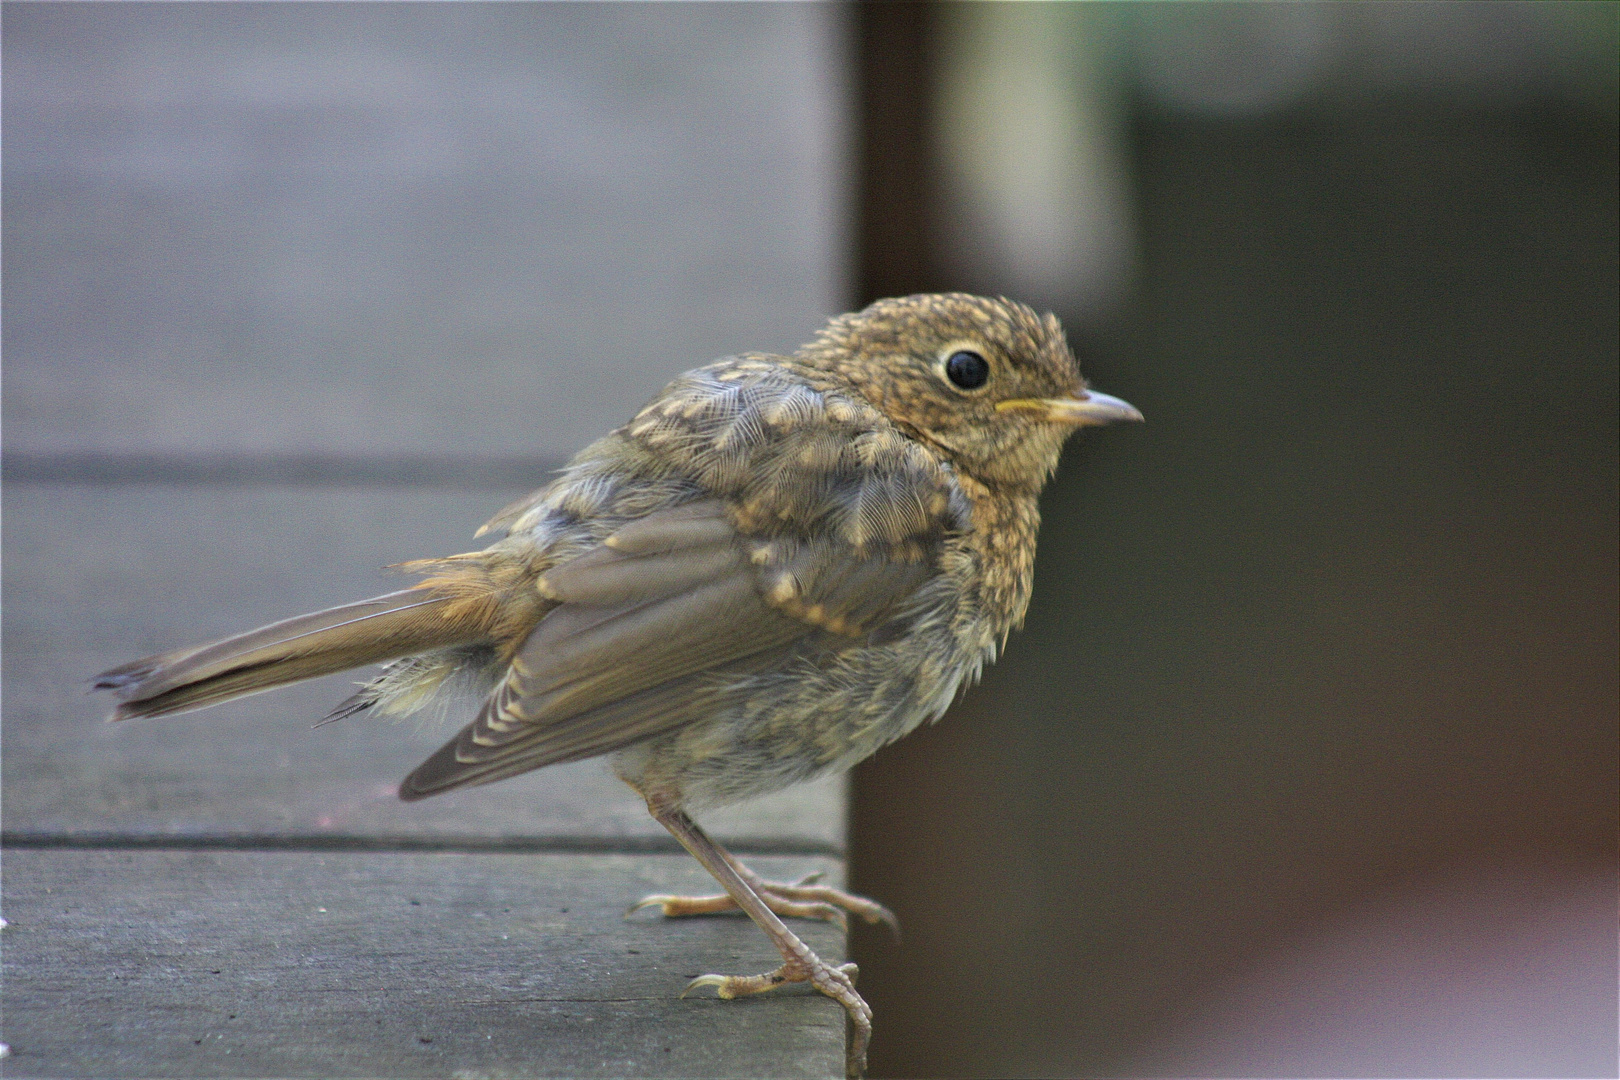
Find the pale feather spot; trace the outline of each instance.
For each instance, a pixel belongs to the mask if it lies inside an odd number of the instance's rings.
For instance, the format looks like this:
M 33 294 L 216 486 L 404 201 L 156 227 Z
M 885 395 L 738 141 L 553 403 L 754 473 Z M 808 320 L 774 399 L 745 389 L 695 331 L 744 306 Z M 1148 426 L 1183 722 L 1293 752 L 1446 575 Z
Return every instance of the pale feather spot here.
M 759 423 L 758 415 L 751 410 L 740 413 L 722 428 L 714 441 L 716 449 L 722 451 L 735 451 L 749 448 L 758 444 L 764 440 L 764 433 Z
M 798 590 L 798 584 L 791 574 L 784 573 L 777 577 L 770 590 L 769 597 L 772 601 L 778 604 L 787 604 L 796 598 Z
M 854 440 L 854 446 L 859 459 L 863 466 L 870 468 L 890 458 L 904 457 L 908 442 L 896 433 L 884 431 L 872 431 L 863 434 Z
M 829 456 L 824 441 L 817 439 L 805 443 L 799 450 L 796 456 L 797 464 L 813 469 L 824 466 Z M 833 460 L 837 460 L 834 455 Z
M 801 387 L 791 387 L 762 404 L 760 411 L 761 417 L 766 424 L 779 431 L 788 431 L 805 424 L 817 423 L 821 420 L 824 410 L 823 402 L 820 395 Z
M 860 515 L 856 513 L 850 515 L 841 529 L 840 533 L 844 539 L 859 551 L 863 550 L 868 537 L 865 527 Z
M 683 433 L 664 423 L 660 422 L 648 426 L 637 432 L 633 432 L 643 443 L 651 447 L 661 447 L 676 441 Z

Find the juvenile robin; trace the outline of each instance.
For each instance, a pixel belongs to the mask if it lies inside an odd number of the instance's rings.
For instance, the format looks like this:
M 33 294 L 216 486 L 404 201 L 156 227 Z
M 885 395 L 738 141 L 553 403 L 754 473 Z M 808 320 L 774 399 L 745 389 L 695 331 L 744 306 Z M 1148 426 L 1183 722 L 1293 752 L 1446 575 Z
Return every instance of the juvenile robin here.
M 94 679 L 120 698 L 113 719 L 169 715 L 362 665 L 389 664 L 330 718 L 371 710 L 400 716 L 464 694 L 482 700 L 472 721 L 401 783 L 400 796 L 410 801 L 582 758 L 612 753 L 615 772 L 643 796 L 650 812 L 724 886 L 725 897 L 647 897 L 670 916 L 741 907 L 781 950 L 783 965 L 766 975 L 704 975 L 693 981 L 729 999 L 804 980 L 843 1005 L 852 1021 L 848 1071 L 863 1073 L 871 1012 L 854 987 L 855 966 L 824 963 L 784 925 L 779 915 L 894 922 L 883 905 L 824 886 L 764 881 L 703 833 L 688 812 L 757 796 L 852 765 L 944 711 L 1020 625 L 1030 598 L 1041 490 L 1077 427 L 1142 418 L 1128 403 L 1087 389 L 1058 320 L 1011 301 L 947 293 L 885 300 L 833 320 L 793 356 L 742 354 L 679 376 L 626 424 L 579 452 L 551 484 L 505 508 L 478 531 L 505 533 L 484 549 L 405 565 L 424 579 L 405 590 L 129 663 Z

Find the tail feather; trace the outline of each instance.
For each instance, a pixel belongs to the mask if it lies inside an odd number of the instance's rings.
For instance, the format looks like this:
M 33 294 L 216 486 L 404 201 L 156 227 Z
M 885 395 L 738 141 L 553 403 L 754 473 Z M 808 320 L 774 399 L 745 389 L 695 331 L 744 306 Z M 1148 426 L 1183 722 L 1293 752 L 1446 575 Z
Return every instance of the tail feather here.
M 489 629 L 482 619 L 457 617 L 457 596 L 416 587 L 356 603 L 293 618 L 212 643 L 171 651 L 110 669 L 93 679 L 93 688 L 113 690 L 121 700 L 111 719 L 158 716 L 192 710 L 325 675 L 473 639 Z

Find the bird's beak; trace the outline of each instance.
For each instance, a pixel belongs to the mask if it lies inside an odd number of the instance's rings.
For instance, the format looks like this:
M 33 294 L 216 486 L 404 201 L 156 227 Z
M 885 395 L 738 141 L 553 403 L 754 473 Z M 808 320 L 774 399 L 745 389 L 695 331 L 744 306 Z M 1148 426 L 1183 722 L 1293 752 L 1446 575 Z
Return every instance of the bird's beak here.
M 1032 398 L 1005 400 L 996 404 L 997 411 L 1022 411 L 1036 414 L 1037 419 L 1050 422 L 1072 424 L 1077 426 L 1102 425 L 1120 421 L 1142 421 L 1144 418 L 1140 411 L 1121 399 L 1094 391 L 1082 391 L 1080 395 L 1060 398 Z

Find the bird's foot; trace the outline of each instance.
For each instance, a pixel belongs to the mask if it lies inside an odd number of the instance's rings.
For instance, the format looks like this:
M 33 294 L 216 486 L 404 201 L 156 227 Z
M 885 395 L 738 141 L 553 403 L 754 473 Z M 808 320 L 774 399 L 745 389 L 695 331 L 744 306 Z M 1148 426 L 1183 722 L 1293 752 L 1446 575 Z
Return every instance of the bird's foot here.
M 808 982 L 817 990 L 838 1002 L 845 1008 L 852 1030 L 846 1049 L 846 1072 L 849 1077 L 865 1076 L 867 1047 L 872 1029 L 870 1008 L 854 988 L 859 968 L 852 962 L 833 967 L 806 949 L 803 957 L 794 957 L 773 972 L 754 976 L 734 976 L 707 974 L 695 978 L 682 993 L 682 997 L 699 987 L 714 986 L 718 997 L 728 1000 L 769 991 L 793 983 Z
M 762 878 L 738 862 L 734 867 L 765 904 L 779 916 L 823 919 L 847 930 L 846 910 L 869 923 L 888 925 L 898 939 L 899 927 L 896 915 L 881 903 L 831 887 L 815 884 L 823 876 L 819 871 L 789 883 L 773 882 Z M 726 912 L 738 909 L 738 904 L 729 894 L 690 896 L 657 894 L 644 897 L 628 910 L 627 914 L 657 905 L 665 917 L 678 917 Z

